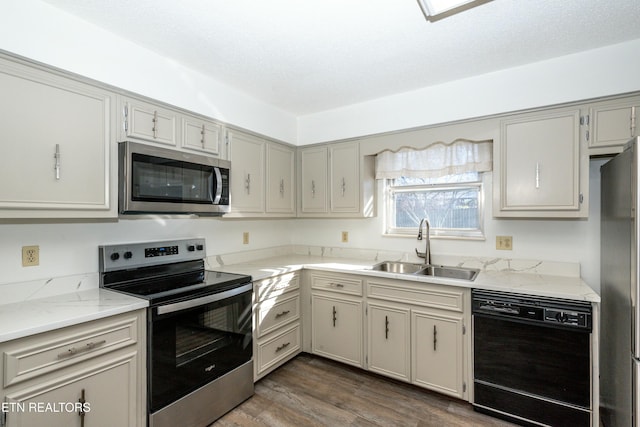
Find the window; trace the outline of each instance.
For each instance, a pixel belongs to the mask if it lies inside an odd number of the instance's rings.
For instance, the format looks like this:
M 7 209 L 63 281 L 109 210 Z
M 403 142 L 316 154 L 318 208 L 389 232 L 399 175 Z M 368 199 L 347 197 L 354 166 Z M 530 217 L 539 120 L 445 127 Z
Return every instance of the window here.
M 463 173 L 433 178 L 425 178 L 403 177 L 385 180 L 386 214 L 386 234 L 406 234 L 417 235 L 417 228 L 422 218 L 427 218 L 431 226 L 431 236 L 470 238 L 483 238 L 483 191 L 482 172 L 465 172 Z

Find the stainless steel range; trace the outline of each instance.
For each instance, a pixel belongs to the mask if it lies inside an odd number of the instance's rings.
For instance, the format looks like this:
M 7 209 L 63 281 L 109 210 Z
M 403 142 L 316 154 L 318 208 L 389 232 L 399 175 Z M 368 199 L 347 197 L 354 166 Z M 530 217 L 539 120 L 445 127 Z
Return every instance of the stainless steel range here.
M 204 270 L 205 239 L 195 238 L 179 240 L 99 246 L 100 286 L 109 289 L 149 300 L 150 305 L 147 315 L 147 394 L 149 427 L 201 427 L 209 424 L 253 394 L 252 327 L 252 314 L 251 305 L 253 289 L 250 276 L 208 271 Z

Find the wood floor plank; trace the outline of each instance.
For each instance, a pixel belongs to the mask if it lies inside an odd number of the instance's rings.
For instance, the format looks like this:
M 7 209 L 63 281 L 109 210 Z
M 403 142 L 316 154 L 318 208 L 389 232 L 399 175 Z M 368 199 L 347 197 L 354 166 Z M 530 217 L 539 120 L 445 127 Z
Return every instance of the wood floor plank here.
M 513 424 L 475 412 L 470 404 L 461 400 L 452 398 L 329 360 L 307 354 L 302 354 L 256 383 L 254 396 L 215 422 L 211 427 L 294 427 L 307 426 L 392 427 L 509 427 Z

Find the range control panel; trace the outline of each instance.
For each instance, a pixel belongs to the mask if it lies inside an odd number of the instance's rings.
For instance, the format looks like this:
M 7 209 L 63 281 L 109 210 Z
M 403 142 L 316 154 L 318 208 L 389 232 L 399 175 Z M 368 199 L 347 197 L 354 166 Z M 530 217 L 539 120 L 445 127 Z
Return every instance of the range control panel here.
M 203 259 L 206 258 L 205 239 L 201 238 L 193 238 L 191 239 L 182 239 L 167 241 L 163 241 L 106 245 L 99 246 L 99 266 L 100 272 L 105 272 L 129 269 L 162 264 Z

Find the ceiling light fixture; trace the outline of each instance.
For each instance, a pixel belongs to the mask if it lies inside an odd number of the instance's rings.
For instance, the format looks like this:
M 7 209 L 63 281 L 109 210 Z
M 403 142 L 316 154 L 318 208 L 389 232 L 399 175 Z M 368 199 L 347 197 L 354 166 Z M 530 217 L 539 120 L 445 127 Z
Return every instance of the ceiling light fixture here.
M 477 6 L 483 3 L 485 3 L 492 0 L 417 0 L 426 18 L 430 21 L 435 21 L 452 15 Z

